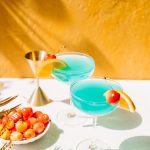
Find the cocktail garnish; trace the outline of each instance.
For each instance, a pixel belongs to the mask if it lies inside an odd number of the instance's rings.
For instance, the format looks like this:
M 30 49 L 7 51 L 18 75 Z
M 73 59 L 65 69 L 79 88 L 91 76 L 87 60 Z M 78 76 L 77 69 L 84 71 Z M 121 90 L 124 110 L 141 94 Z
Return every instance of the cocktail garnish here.
M 60 59 L 59 59 L 50 58 L 46 60 L 41 63 L 37 69 L 37 75 L 40 77 L 49 77 L 50 76 L 53 69 L 54 68 L 59 69 L 63 69 L 67 67 L 68 66 L 65 61 L 64 61 Z
M 135 104 L 133 102 L 129 96 L 124 92 L 120 90 L 116 90 L 120 95 L 119 107 L 122 109 L 123 109 L 127 110 L 131 112 L 135 112 L 136 108 Z
M 45 59 L 45 60 L 52 59 L 56 59 L 56 55 L 52 54 L 46 54 Z
M 109 91 L 105 92 L 104 96 L 105 94 L 106 98 L 107 102 L 112 105 L 114 105 L 118 103 L 120 99 L 120 95 L 117 91 L 113 90 L 108 90 Z

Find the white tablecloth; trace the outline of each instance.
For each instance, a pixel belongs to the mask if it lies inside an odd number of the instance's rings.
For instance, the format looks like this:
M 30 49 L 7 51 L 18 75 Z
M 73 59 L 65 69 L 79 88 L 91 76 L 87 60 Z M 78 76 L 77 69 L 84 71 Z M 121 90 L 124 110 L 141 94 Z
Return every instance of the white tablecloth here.
M 150 150 L 150 81 L 122 80 L 117 80 L 121 84 L 126 92 L 130 95 L 134 102 L 137 108 L 137 113 L 132 113 L 118 109 L 112 113 L 106 116 L 99 117 L 97 124 L 98 124 L 94 130 L 91 125 L 91 118 L 86 122 L 84 126 L 79 125 L 73 126 L 69 126 L 61 124 L 57 119 L 57 113 L 62 110 L 69 107 L 67 103 L 62 103 L 63 100 L 69 99 L 69 86 L 54 79 L 41 79 L 40 84 L 43 89 L 48 96 L 54 101 L 46 106 L 40 107 L 39 106 L 39 110 L 42 110 L 49 114 L 52 120 L 51 126 L 48 131 L 48 132 L 44 137 L 37 141 L 26 145 L 13 146 L 12 150 L 55 150 L 59 147 L 63 146 L 62 150 L 75 150 L 76 145 L 82 140 L 89 138 L 93 135 L 95 137 L 101 140 L 110 145 L 113 150 L 119 149 L 122 150 Z M 0 97 L 4 97 L 11 96 L 18 94 L 21 96 L 12 103 L 11 102 L 11 106 L 21 103 L 26 103 L 24 98 L 20 97 L 24 97 L 28 98 L 31 94 L 35 86 L 35 83 L 33 79 L 22 79 L 0 78 Z

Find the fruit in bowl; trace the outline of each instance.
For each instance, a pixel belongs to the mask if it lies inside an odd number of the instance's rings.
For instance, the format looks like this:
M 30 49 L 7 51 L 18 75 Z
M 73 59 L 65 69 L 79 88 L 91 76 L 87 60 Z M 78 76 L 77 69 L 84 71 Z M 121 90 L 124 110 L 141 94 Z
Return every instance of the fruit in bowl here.
M 47 131 L 50 125 L 51 120 L 48 115 L 40 111 L 35 111 L 30 107 L 23 107 L 25 108 L 20 108 L 12 111 L 7 115 L 4 116 L 0 121 L 0 136 L 2 143 L 3 141 L 5 142 L 9 140 L 13 140 L 13 144 L 24 144 L 35 141 L 36 140 L 42 137 Z

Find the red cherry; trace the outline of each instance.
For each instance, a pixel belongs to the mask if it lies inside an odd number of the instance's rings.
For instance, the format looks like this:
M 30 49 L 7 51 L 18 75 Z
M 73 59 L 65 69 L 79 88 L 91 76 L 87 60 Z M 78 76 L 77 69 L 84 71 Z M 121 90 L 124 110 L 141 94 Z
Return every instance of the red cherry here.
M 52 59 L 56 59 L 56 55 L 46 54 L 45 59 L 45 60 Z
M 38 116 L 43 114 L 41 111 L 37 111 L 33 113 L 33 117 L 38 118 Z
M 18 111 L 14 110 L 15 111 L 11 111 L 8 115 L 8 116 L 10 120 L 14 120 L 15 124 L 18 120 L 22 119 L 22 113 Z
M 32 128 L 34 124 L 39 120 L 35 119 L 37 118 L 32 117 L 28 118 L 27 122 L 28 120 L 29 123 L 29 127 Z
M 22 111 L 23 116 L 24 120 L 28 120 L 26 119 L 30 117 L 33 115 L 33 109 L 30 107 L 25 107 L 27 108 L 23 108 Z
M 2 124 L 5 126 L 9 120 L 9 118 L 10 117 L 6 116 L 2 118 Z
M 46 54 L 45 56 L 45 60 L 50 59 L 51 59 L 51 54 Z
M 10 130 L 11 133 L 16 131 L 15 126 L 11 129 Z
M 114 105 L 118 103 L 120 99 L 120 94 L 114 90 L 110 90 L 105 93 L 106 99 L 109 104 Z
M 35 137 L 36 135 L 33 129 L 27 129 L 23 134 L 26 140 L 27 139 L 31 139 Z
M 50 120 L 48 115 L 47 114 L 43 114 L 38 116 L 38 121 L 43 122 L 41 123 L 47 124 L 49 121 Z
M 51 55 L 52 60 L 53 59 L 56 59 L 56 55 Z
M 33 131 L 34 129 L 35 133 L 39 134 L 43 132 L 45 128 L 44 124 L 41 122 L 36 122 L 33 126 Z

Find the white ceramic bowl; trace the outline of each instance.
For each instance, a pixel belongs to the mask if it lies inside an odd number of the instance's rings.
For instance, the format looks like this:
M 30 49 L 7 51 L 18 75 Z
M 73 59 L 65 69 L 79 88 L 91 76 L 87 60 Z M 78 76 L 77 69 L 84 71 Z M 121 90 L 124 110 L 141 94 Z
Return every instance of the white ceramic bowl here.
M 50 123 L 48 123 L 48 124 L 44 131 L 40 134 L 31 139 L 19 141 L 12 141 L 12 144 L 16 145 L 20 144 L 18 145 L 23 144 L 27 144 L 35 141 L 39 139 L 45 135 L 48 130 L 50 126 Z M 5 140 L 1 138 L 0 137 L 0 141 L 3 143 L 8 143 L 9 141 L 10 140 Z
M 16 141 L 12 141 L 12 144 L 16 145 L 19 144 L 27 144 L 35 141 L 39 139 L 45 135 L 48 130 L 50 126 L 51 122 L 49 122 L 46 127 L 44 131 L 40 134 L 35 136 L 34 138 L 26 140 Z M 0 137 L 0 142 L 4 143 L 8 143 L 9 141 L 10 140 L 5 140 L 1 138 Z M 33 111 L 37 111 L 38 109 L 33 108 Z M 43 110 L 42 112 L 44 113 Z M 27 105 L 27 107 L 28 107 L 28 106 Z M 29 107 L 30 107 L 30 106 L 29 105 Z M 40 111 L 40 110 L 39 109 L 39 111 Z

